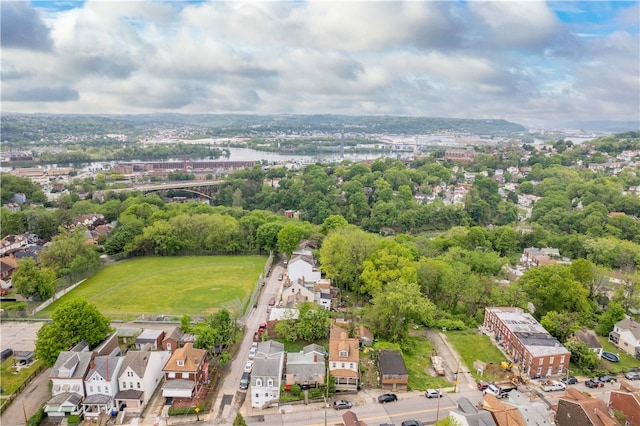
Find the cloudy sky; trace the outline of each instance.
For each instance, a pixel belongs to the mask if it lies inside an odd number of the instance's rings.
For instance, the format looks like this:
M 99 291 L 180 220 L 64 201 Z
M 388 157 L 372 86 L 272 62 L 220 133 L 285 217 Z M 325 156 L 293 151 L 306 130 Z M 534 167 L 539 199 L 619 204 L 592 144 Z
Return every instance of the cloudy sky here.
M 479 1 L 294 1 L 173 2 L 167 1 L 1 1 L 1 107 L 3 112 L 96 113 L 140 113 L 157 112 L 210 113 L 395 115 L 473 118 L 502 118 L 526 125 L 549 127 L 575 120 L 640 120 L 640 10 L 638 1 L 499 2 Z

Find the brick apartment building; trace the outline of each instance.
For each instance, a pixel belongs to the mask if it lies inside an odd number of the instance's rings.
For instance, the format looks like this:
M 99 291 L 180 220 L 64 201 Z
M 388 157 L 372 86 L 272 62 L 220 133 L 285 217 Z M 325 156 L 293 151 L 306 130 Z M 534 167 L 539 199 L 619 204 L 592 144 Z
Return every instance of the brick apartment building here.
M 560 375 L 566 374 L 570 358 L 570 352 L 554 337 L 549 334 L 529 313 L 525 313 L 522 309 L 510 307 L 487 307 L 485 312 L 484 327 L 494 333 L 497 341 L 501 343 L 506 353 L 510 355 L 514 361 L 519 364 L 522 374 L 531 377 L 537 376 Z

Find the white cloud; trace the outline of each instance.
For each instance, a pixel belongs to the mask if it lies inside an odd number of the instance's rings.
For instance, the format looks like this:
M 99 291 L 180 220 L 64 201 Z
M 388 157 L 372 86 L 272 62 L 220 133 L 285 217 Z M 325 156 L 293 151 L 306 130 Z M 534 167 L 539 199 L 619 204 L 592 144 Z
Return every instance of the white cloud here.
M 2 46 L 2 94 L 4 111 L 117 113 L 162 111 L 201 112 L 384 114 L 497 118 L 541 125 L 558 121 L 598 119 L 633 120 L 640 116 L 638 20 L 621 11 L 606 22 L 562 23 L 545 2 L 321 2 L 209 2 L 203 3 L 142 1 L 120 2 L 90 1 L 79 7 L 61 10 L 47 9 L 21 10 L 41 31 L 49 29 L 50 50 Z M 584 13 L 566 7 L 562 13 Z

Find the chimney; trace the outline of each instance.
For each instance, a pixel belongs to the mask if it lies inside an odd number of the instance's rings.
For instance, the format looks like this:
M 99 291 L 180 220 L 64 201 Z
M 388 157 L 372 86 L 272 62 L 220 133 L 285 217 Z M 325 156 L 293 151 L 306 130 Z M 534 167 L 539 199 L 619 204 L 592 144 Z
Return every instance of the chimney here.
M 314 363 L 317 363 L 317 354 L 314 354 Z
M 91 370 L 95 368 L 95 361 L 93 360 L 91 360 L 89 365 L 89 369 Z

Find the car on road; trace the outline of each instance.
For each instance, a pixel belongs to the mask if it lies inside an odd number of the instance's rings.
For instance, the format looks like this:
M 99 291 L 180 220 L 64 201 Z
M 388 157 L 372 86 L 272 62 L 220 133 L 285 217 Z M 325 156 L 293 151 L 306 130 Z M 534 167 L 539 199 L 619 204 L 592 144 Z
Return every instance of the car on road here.
M 609 375 L 604 375 L 599 377 L 599 380 L 604 383 L 608 383 L 617 382 L 617 378 L 615 376 Z
M 250 373 L 248 372 L 243 372 L 240 382 L 239 388 L 242 390 L 244 390 L 248 389 L 250 377 Z
M 384 394 L 380 394 L 382 395 L 378 396 L 378 402 L 380 403 L 384 403 L 396 401 L 398 399 L 396 394 L 388 393 Z
M 250 360 L 245 364 L 244 371 L 245 372 L 251 373 L 253 364 L 254 362 L 253 360 Z
M 277 275 L 279 276 L 277 277 L 278 281 L 282 281 L 283 279 L 283 274 L 281 273 Z
M 337 400 L 333 402 L 333 408 L 336 410 L 346 409 L 350 409 L 352 407 L 352 403 L 350 401 L 346 400 Z
M 423 424 L 421 421 L 417 420 L 406 420 L 401 423 L 401 426 L 423 426 Z
M 257 349 L 253 348 L 251 348 L 249 352 L 248 357 L 249 360 L 253 360 L 255 358 L 257 351 Z
M 564 377 L 560 380 L 564 383 L 569 385 L 573 384 L 577 384 L 578 382 L 577 378 L 573 376 L 567 376 L 569 377 Z
M 601 358 L 611 362 L 618 362 L 621 360 L 620 359 L 619 355 L 611 352 L 605 351 L 603 351 L 601 355 Z
M 276 302 L 275 298 L 272 297 L 269 301 L 268 304 L 270 306 L 274 306 Z
M 433 389 L 427 389 L 425 392 L 425 396 L 428 398 L 436 398 L 441 397 L 443 396 L 441 392 L 439 390 Z
M 598 379 L 590 379 L 585 382 L 586 387 L 591 388 L 597 388 L 602 387 L 605 385 Z
M 477 384 L 477 386 L 478 390 L 482 391 L 488 388 L 489 384 L 488 382 L 482 381 Z
M 259 325 L 258 332 L 260 333 L 264 333 L 262 332 L 266 331 L 267 327 L 267 323 L 262 323 Z
M 625 378 L 629 380 L 640 380 L 640 373 L 636 372 L 628 372 L 624 374 Z

